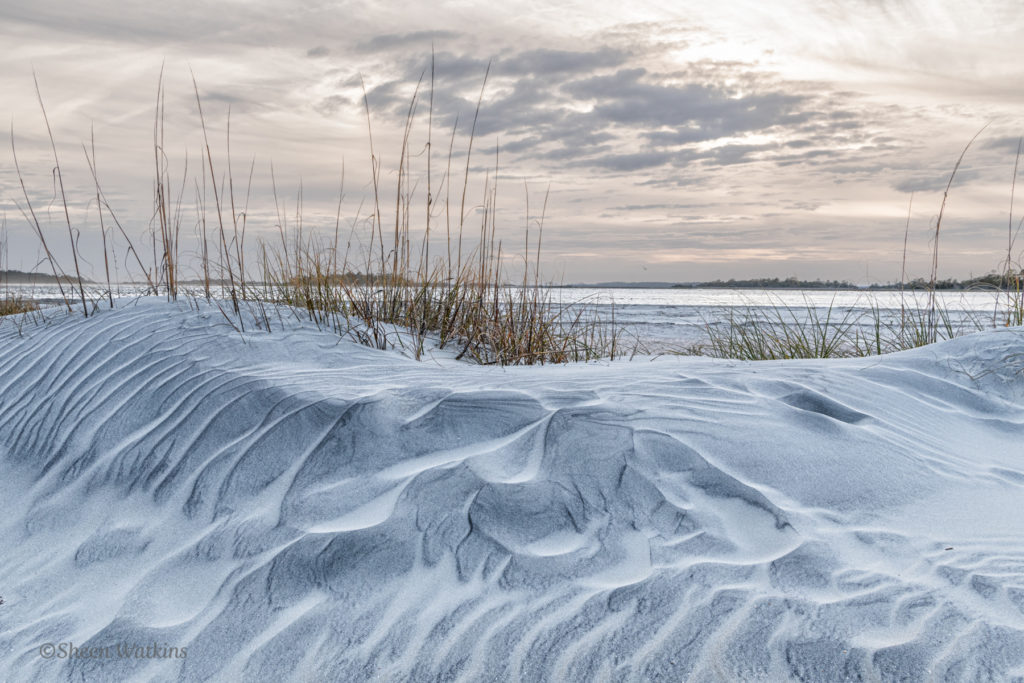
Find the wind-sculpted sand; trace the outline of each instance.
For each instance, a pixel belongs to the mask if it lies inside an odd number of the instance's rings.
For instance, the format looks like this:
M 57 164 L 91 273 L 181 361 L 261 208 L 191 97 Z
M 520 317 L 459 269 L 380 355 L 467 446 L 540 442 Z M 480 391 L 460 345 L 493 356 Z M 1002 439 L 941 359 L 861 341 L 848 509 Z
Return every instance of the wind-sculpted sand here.
M 1000 330 L 897 355 L 863 360 L 745 363 L 689 358 L 510 369 L 469 366 L 445 358 L 425 363 L 357 346 L 298 322 L 273 318 L 274 332 L 237 333 L 214 308 L 167 304 L 154 298 L 82 319 L 53 315 L 40 327 L 0 326 L 0 595 L 0 667 L 12 681 L 235 680 L 843 681 L 1024 680 L 1024 330 Z M 135 644 L 174 648 L 186 656 L 43 657 L 44 644 L 96 648 Z

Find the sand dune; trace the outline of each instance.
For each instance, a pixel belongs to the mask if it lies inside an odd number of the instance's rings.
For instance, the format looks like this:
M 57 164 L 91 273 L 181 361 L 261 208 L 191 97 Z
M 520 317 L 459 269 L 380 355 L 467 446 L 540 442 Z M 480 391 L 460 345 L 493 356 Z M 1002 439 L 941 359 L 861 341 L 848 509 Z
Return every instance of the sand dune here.
M 256 680 L 674 680 L 1024 680 L 1024 329 L 999 330 L 887 357 L 858 360 L 746 363 L 687 358 L 511 369 L 468 366 L 443 357 L 424 363 L 361 347 L 291 319 L 272 319 L 275 331 L 238 334 L 217 311 L 147 299 L 84 319 L 56 316 L 39 327 L 0 326 L 0 595 L 0 667 L 12 681 Z M 157 645 L 151 658 L 109 651 L 118 646 Z M 72 643 L 98 656 L 61 657 L 60 645 Z

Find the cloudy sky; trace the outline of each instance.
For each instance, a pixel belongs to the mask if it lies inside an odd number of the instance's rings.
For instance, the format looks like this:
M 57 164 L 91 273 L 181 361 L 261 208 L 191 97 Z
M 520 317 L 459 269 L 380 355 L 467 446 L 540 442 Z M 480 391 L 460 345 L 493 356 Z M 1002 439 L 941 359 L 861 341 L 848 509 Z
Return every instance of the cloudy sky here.
M 0 117 L 10 126 L 28 194 L 58 245 L 62 212 L 54 202 L 53 164 L 32 77 L 35 72 L 58 147 L 72 216 L 89 269 L 101 268 L 94 191 L 81 146 L 95 136 L 97 169 L 108 199 L 131 235 L 143 235 L 151 224 L 154 108 L 159 74 L 164 68 L 166 149 L 176 188 L 184 183 L 183 243 L 194 249 L 195 216 L 188 207 L 195 197 L 202 138 L 190 75 L 196 74 L 218 174 L 227 174 L 226 128 L 230 106 L 231 170 L 238 193 L 254 170 L 249 212 L 253 234 L 274 238 L 279 212 L 294 226 L 300 197 L 302 226 L 332 232 L 344 166 L 342 225 L 359 241 L 372 198 L 370 154 L 361 82 L 365 84 L 385 192 L 391 192 L 400 154 L 404 121 L 418 81 L 423 77 L 411 136 L 414 213 L 425 210 L 428 121 L 431 135 L 432 193 L 441 198 L 448 191 L 441 182 L 452 144 L 453 203 L 461 199 L 466 146 L 485 71 L 491 65 L 475 136 L 466 207 L 468 225 L 479 226 L 484 179 L 498 182 L 498 237 L 514 251 L 522 244 L 528 219 L 536 226 L 548 187 L 543 259 L 545 277 L 572 282 L 623 280 L 684 281 L 747 276 L 837 277 L 866 283 L 898 279 L 907 215 L 913 193 L 909 241 L 910 275 L 927 275 L 931 233 L 950 172 L 965 144 L 988 123 L 965 158 L 948 200 L 940 241 L 941 271 L 959 277 L 991 271 L 1006 257 L 1015 151 L 1024 123 L 1024 16 L 1016 0 L 947 1 L 907 0 L 664 2 L 455 1 L 426 3 L 296 0 L 153 3 L 115 0 L 0 0 Z M 25 205 L 9 142 L 0 151 L 0 199 L 9 268 L 34 269 L 40 252 L 19 207 Z

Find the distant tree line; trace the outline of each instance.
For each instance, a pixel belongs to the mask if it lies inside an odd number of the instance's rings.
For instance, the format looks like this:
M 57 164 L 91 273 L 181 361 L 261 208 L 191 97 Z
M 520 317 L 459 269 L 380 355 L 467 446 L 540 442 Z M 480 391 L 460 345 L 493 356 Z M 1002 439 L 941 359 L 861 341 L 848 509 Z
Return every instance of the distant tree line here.
M 901 288 L 899 283 L 872 284 L 866 287 L 858 286 L 847 281 L 835 280 L 802 280 L 795 277 L 783 278 L 761 278 L 718 280 L 695 283 L 675 284 L 671 288 L 714 288 L 737 289 L 807 289 L 852 290 L 866 289 L 875 290 L 895 290 Z M 1020 273 L 992 273 L 963 280 L 951 279 L 936 280 L 935 290 L 1013 290 L 1018 291 L 1024 289 L 1024 270 Z M 931 281 L 921 278 L 917 278 L 904 283 L 903 288 L 909 290 L 929 290 Z
M 673 288 L 725 288 L 750 289 L 860 289 L 855 285 L 847 281 L 831 280 L 801 280 L 793 277 L 783 279 L 775 278 L 765 278 L 717 280 L 698 283 L 679 284 L 673 285 Z
M 371 284 L 382 279 L 383 275 L 367 275 L 360 273 L 346 272 L 342 274 L 327 276 L 319 276 L 311 275 L 300 278 L 293 278 L 293 285 L 307 284 L 319 277 L 321 284 L 340 285 L 360 285 Z M 52 284 L 57 283 L 57 278 L 50 274 L 30 272 L 25 272 L 17 270 L 0 270 L 0 285 L 5 284 L 19 285 Z M 229 286 L 230 282 L 226 279 L 211 278 L 207 284 L 214 286 Z M 202 279 L 179 280 L 182 285 L 198 286 L 206 284 Z M 77 279 L 69 276 L 62 276 L 61 281 L 67 283 L 73 282 L 77 284 Z M 410 285 L 417 284 L 410 280 L 402 279 L 399 284 Z M 83 283 L 96 284 L 91 280 L 83 278 Z
M 935 281 L 935 290 L 1013 290 L 1018 291 L 1024 288 L 1024 273 L 990 273 L 985 275 L 969 278 L 965 280 L 947 279 Z M 923 278 L 916 278 L 904 284 L 904 289 L 917 290 L 929 290 L 930 282 Z M 868 289 L 899 289 L 899 283 L 894 284 L 870 285 Z
M 58 281 L 53 275 L 15 270 L 0 270 L 0 284 L 53 284 Z M 62 276 L 61 281 L 67 283 L 78 282 L 77 278 L 73 278 L 69 276 Z M 83 283 L 92 283 L 92 281 L 83 278 Z

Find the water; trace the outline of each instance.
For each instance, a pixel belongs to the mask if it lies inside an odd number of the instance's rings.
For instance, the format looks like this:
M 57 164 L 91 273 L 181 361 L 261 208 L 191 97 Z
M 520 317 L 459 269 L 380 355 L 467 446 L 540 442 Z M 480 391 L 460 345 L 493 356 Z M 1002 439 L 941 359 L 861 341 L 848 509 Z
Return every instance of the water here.
M 59 288 L 54 284 L 14 284 L 2 283 L 0 287 L 0 298 L 10 295 L 32 300 L 42 306 L 63 305 L 64 299 Z M 130 283 L 114 284 L 114 298 L 121 297 L 133 297 L 142 296 L 147 293 L 147 286 Z M 84 289 L 87 301 L 107 300 L 107 286 L 85 284 Z M 65 284 L 63 288 L 64 294 L 72 303 L 81 301 L 77 284 L 73 287 Z
M 795 324 L 805 323 L 815 317 L 822 322 L 827 316 L 833 324 L 850 324 L 870 337 L 876 320 L 872 312 L 877 309 L 884 324 L 898 325 L 901 317 L 901 294 L 895 291 L 778 290 L 595 288 L 555 288 L 550 291 L 552 301 L 564 304 L 579 304 L 598 316 L 603 325 L 624 328 L 638 339 L 647 351 L 684 351 L 708 342 L 708 326 L 717 327 L 758 315 Z M 936 293 L 938 308 L 945 312 L 945 320 L 955 334 L 970 332 L 981 326 L 1000 325 L 1005 319 L 1006 295 L 995 292 L 973 291 L 945 291 Z M 62 300 L 56 285 L 9 285 L 0 287 L 0 297 L 5 289 L 44 304 L 59 304 Z M 928 306 L 928 294 L 923 292 L 906 292 L 902 299 L 906 315 L 913 316 Z M 145 287 L 131 284 L 115 285 L 115 296 L 129 297 L 145 295 Z M 91 300 L 105 299 L 105 287 L 86 287 L 86 297 Z
M 754 317 L 761 317 L 794 325 L 805 324 L 815 318 L 819 321 L 829 320 L 832 325 L 848 325 L 867 339 L 873 337 L 877 310 L 882 326 L 898 327 L 902 318 L 908 321 L 928 308 L 928 294 L 923 292 L 879 291 L 685 289 L 573 288 L 556 290 L 556 299 L 564 303 L 582 303 L 593 307 L 603 321 L 631 329 L 648 351 L 685 351 L 708 342 L 708 327 L 719 327 Z M 943 312 L 937 319 L 941 328 L 960 334 L 974 331 L 980 326 L 995 326 L 1005 320 L 1006 295 L 995 292 L 971 291 L 945 291 L 936 293 L 937 308 Z

